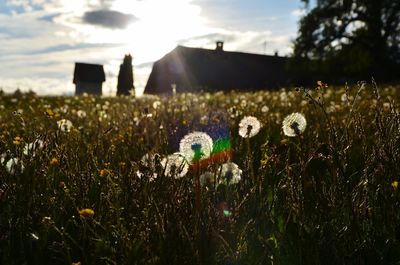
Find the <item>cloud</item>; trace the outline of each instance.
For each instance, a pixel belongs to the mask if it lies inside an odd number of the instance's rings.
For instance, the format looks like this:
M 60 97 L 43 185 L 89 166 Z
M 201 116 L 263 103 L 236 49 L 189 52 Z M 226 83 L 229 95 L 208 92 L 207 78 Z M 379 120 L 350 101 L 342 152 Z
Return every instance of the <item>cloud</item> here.
M 291 15 L 297 17 L 301 17 L 305 15 L 306 14 L 306 10 L 302 8 L 298 9 L 296 9 L 291 11 Z
M 89 11 L 85 12 L 82 19 L 86 23 L 107 28 L 116 29 L 123 29 L 127 27 L 131 23 L 136 20 L 135 16 L 129 14 L 125 14 L 121 12 L 112 10 L 103 9 L 99 10 Z

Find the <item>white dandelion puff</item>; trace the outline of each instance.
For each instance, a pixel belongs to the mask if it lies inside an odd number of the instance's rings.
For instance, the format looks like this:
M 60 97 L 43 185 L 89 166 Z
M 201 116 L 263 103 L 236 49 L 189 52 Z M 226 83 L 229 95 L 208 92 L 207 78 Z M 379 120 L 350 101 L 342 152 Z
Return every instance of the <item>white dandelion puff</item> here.
M 186 160 L 184 156 L 180 153 L 175 153 L 168 156 L 161 161 L 161 164 L 164 170 L 166 176 L 172 176 L 176 178 L 180 178 L 185 176 L 187 173 L 189 169 L 189 165 Z
M 211 137 L 207 133 L 195 131 L 195 132 L 190 133 L 183 137 L 180 142 L 180 152 L 186 159 L 190 163 L 191 163 L 210 157 L 211 153 L 213 149 L 213 141 Z
M 265 107 L 264 105 L 261 109 L 261 112 L 266 113 L 269 111 L 269 107 L 265 105 Z
M 43 148 L 44 146 L 44 144 L 42 140 L 38 139 L 31 143 L 26 143 L 23 150 L 24 155 L 32 155 L 32 157 L 35 157 L 38 150 Z
M 300 113 L 293 113 L 287 116 L 286 116 L 282 123 L 282 128 L 285 135 L 290 137 L 294 137 L 304 132 L 305 129 L 307 124 L 305 117 Z
M 244 138 L 250 138 L 258 134 L 261 128 L 261 123 L 256 117 L 250 116 L 246 116 L 240 121 L 239 126 L 239 135 Z
M 58 127 L 61 131 L 66 132 L 70 132 L 73 126 L 71 121 L 66 119 L 62 119 L 58 121 L 57 122 Z
M 139 178 L 141 178 L 145 176 L 146 174 L 141 171 L 152 170 L 154 171 L 157 165 L 160 157 L 159 154 L 155 153 L 147 153 L 142 157 L 140 161 L 140 165 L 142 166 L 142 169 L 137 171 L 136 174 Z M 155 180 L 158 176 L 159 175 L 155 172 L 149 174 L 149 180 L 151 181 Z
M 218 183 L 228 185 L 233 184 L 237 184 L 241 179 L 242 171 L 237 164 L 236 164 L 232 162 L 228 162 L 223 164 L 220 166 L 220 175 Z
M 24 166 L 22 162 L 17 158 L 12 158 L 7 161 L 6 166 L 7 171 L 11 174 L 13 174 L 18 170 L 20 170 L 22 172 L 24 170 Z
M 214 178 L 214 174 L 212 172 L 208 171 L 204 172 L 204 173 L 200 175 L 200 184 L 202 187 L 207 185 L 209 184 L 213 184 L 215 179 Z
M 87 116 L 86 112 L 82 110 L 78 110 L 76 113 L 76 115 L 80 118 L 85 118 Z

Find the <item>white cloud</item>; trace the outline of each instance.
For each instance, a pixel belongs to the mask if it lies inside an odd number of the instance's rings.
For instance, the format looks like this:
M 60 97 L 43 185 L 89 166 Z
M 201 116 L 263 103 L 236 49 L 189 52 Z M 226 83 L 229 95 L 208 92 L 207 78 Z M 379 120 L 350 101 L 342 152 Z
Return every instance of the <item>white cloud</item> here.
M 296 9 L 291 11 L 291 15 L 297 17 L 301 17 L 305 15 L 306 14 L 306 10 L 302 8 L 298 8 L 300 9 Z

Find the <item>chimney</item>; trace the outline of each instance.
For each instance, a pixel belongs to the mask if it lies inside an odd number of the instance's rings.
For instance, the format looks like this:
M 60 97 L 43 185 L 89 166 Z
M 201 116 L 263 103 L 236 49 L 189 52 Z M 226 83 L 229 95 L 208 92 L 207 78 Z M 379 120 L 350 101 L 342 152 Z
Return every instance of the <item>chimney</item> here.
M 223 41 L 217 41 L 216 44 L 216 50 L 219 51 L 223 51 Z

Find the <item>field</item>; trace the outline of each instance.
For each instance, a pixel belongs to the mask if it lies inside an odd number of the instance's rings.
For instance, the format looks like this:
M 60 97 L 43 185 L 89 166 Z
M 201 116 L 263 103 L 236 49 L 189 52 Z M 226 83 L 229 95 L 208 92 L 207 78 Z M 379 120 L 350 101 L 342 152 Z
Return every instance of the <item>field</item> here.
M 320 81 L 314 88 L 283 89 L 274 92 L 178 94 L 170 98 L 146 97 L 139 98 L 125 97 L 105 98 L 89 96 L 75 97 L 40 97 L 30 94 L 0 95 L 0 264 L 290 264 L 400 264 L 400 105 L 400 87 L 364 83 L 343 87 L 329 87 Z M 292 113 L 301 113 L 307 120 L 286 120 L 284 133 L 283 120 Z

